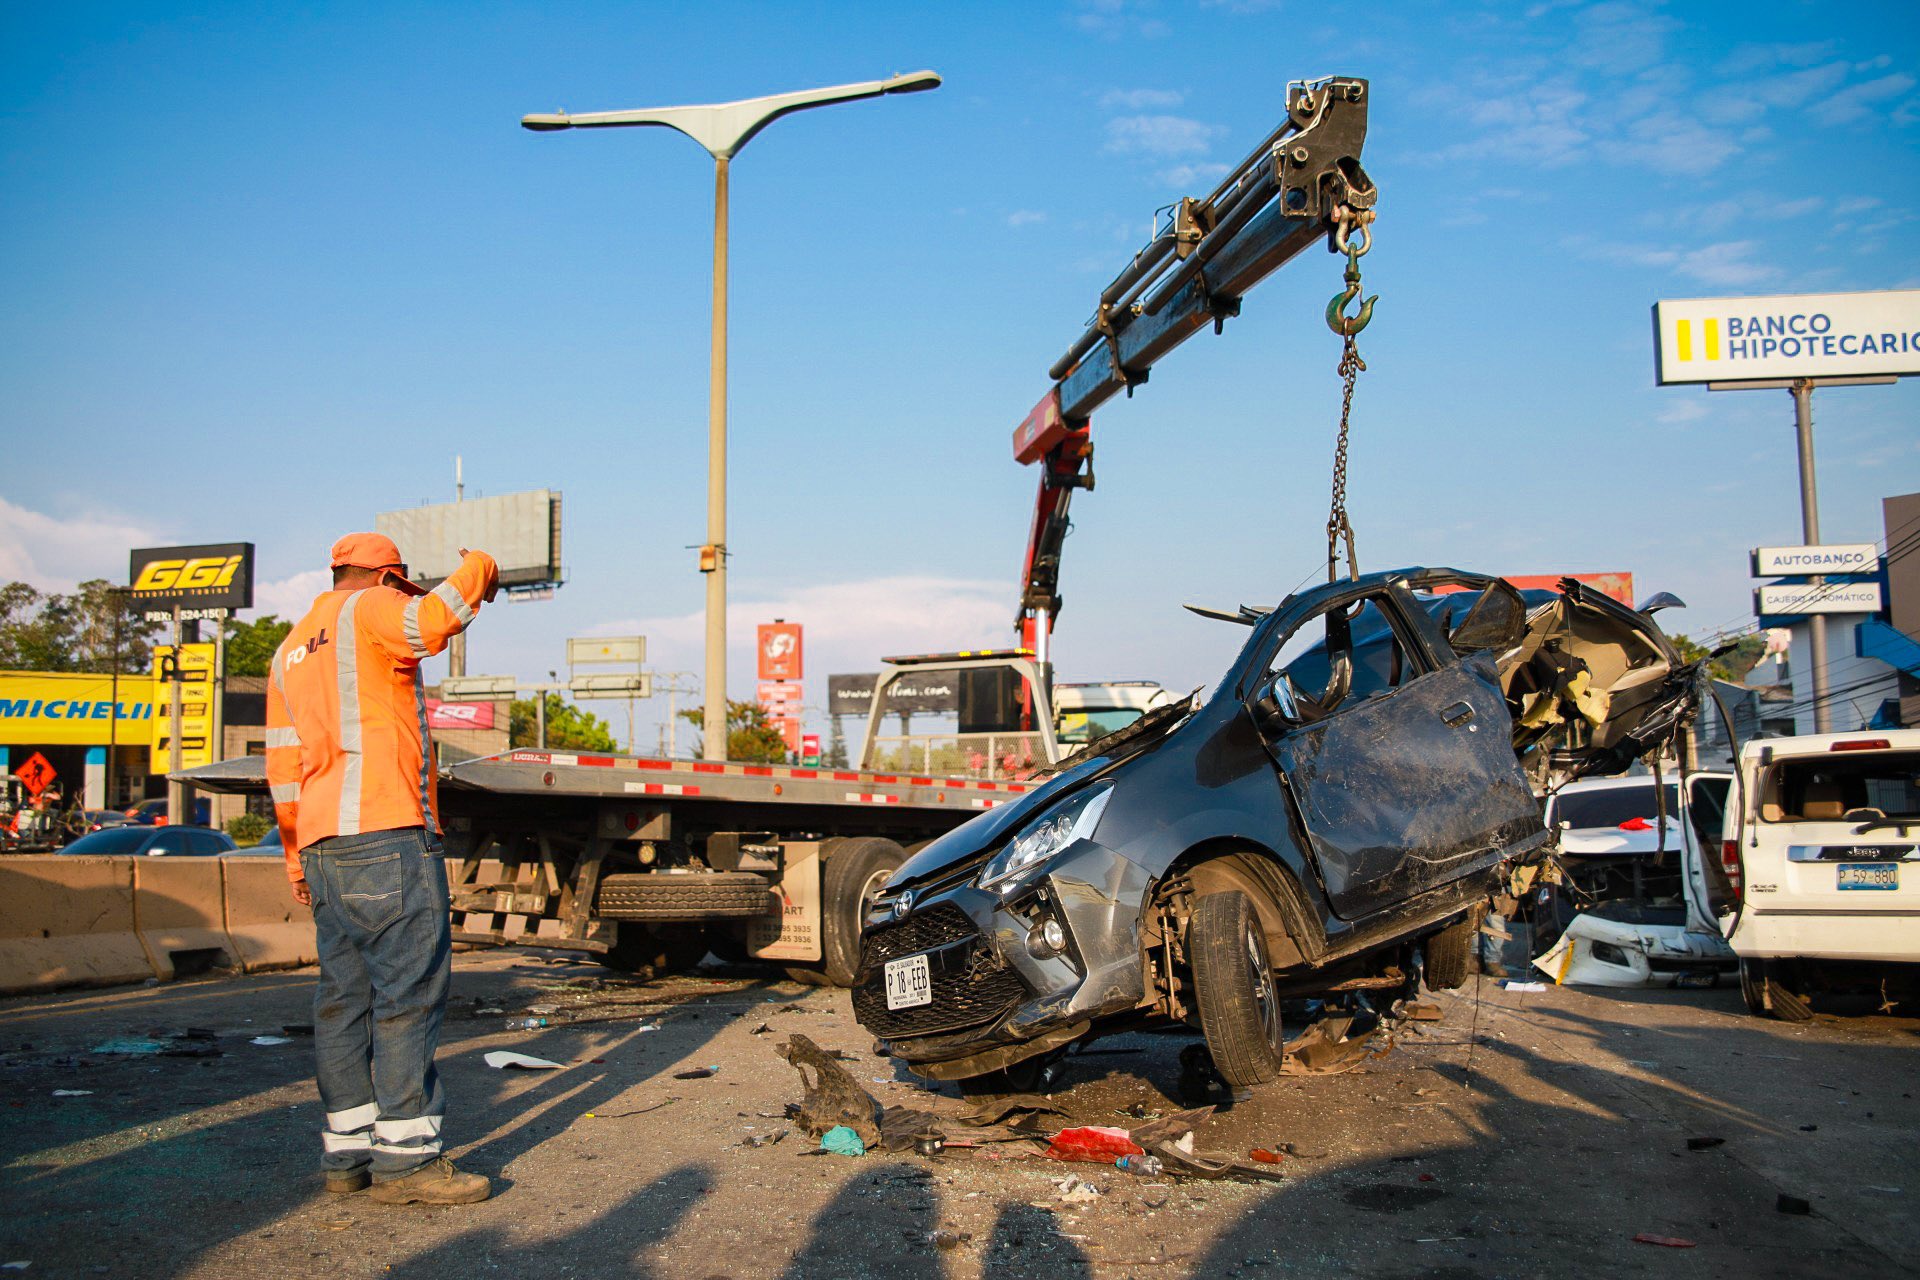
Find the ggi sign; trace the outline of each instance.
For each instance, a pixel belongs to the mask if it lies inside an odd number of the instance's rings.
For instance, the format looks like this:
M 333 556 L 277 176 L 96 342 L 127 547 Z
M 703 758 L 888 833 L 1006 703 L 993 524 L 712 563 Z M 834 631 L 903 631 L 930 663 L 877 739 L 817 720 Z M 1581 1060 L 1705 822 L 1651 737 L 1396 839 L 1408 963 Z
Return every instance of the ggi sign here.
M 233 610 L 252 607 L 254 545 L 250 542 L 133 550 L 131 556 L 129 577 L 131 601 L 148 609 L 184 608 Z

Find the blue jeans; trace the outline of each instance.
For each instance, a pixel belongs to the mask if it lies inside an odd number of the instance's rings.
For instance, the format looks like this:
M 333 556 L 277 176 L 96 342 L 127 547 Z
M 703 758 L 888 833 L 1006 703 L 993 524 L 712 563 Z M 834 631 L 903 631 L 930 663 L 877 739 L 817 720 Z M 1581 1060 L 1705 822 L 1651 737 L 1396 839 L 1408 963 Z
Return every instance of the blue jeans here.
M 314 1007 L 318 1086 L 326 1112 L 323 1168 L 340 1173 L 370 1166 L 377 1181 L 406 1175 L 440 1155 L 444 1100 L 434 1060 L 450 982 L 449 892 L 441 844 L 419 827 L 328 838 L 300 851 L 302 866 L 312 894 L 320 969 Z

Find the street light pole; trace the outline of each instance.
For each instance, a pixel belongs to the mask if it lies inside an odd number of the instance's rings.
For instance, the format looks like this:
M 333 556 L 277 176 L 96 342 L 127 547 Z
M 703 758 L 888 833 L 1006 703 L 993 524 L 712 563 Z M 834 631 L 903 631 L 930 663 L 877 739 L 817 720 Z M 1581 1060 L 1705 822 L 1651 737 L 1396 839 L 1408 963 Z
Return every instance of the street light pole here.
M 522 127 L 536 132 L 578 128 L 658 126 L 676 129 L 702 146 L 715 160 L 715 218 L 709 422 L 709 505 L 706 543 L 700 549 L 699 570 L 708 576 L 706 594 L 705 695 L 703 719 L 703 758 L 712 761 L 725 760 L 727 737 L 726 661 L 726 394 L 727 372 L 728 196 L 730 161 L 747 142 L 775 119 L 805 109 L 883 95 L 928 90 L 938 87 L 942 79 L 930 70 L 885 79 L 723 103 L 582 114 L 535 114 L 522 117 Z

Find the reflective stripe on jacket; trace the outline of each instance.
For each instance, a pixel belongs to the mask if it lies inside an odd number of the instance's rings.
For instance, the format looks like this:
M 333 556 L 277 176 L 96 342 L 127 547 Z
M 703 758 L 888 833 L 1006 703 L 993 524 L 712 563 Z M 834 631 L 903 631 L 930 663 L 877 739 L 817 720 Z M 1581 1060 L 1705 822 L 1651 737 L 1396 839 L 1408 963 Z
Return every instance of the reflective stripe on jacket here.
M 490 555 L 471 551 L 452 576 L 424 596 L 412 596 L 386 585 L 324 593 L 292 629 L 275 654 L 270 669 L 266 744 L 267 774 L 284 845 L 289 878 L 302 880 L 298 850 L 330 837 L 415 826 L 438 832 L 436 776 L 428 743 L 426 703 L 419 661 L 442 651 L 473 619 L 488 591 L 497 586 L 498 569 Z

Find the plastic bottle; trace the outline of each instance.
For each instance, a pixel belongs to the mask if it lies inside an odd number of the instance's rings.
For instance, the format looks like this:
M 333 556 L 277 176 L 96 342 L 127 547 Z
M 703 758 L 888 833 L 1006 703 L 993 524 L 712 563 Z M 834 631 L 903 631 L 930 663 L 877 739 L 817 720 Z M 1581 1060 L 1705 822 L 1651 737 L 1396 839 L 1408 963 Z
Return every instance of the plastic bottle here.
M 544 1017 L 528 1017 L 526 1018 L 510 1020 L 507 1025 L 508 1030 L 537 1030 L 549 1026 L 549 1020 Z
M 1149 1177 L 1162 1175 L 1164 1168 L 1163 1163 L 1157 1156 L 1147 1155 L 1122 1155 L 1115 1160 L 1115 1167 L 1121 1171 L 1136 1175 Z

